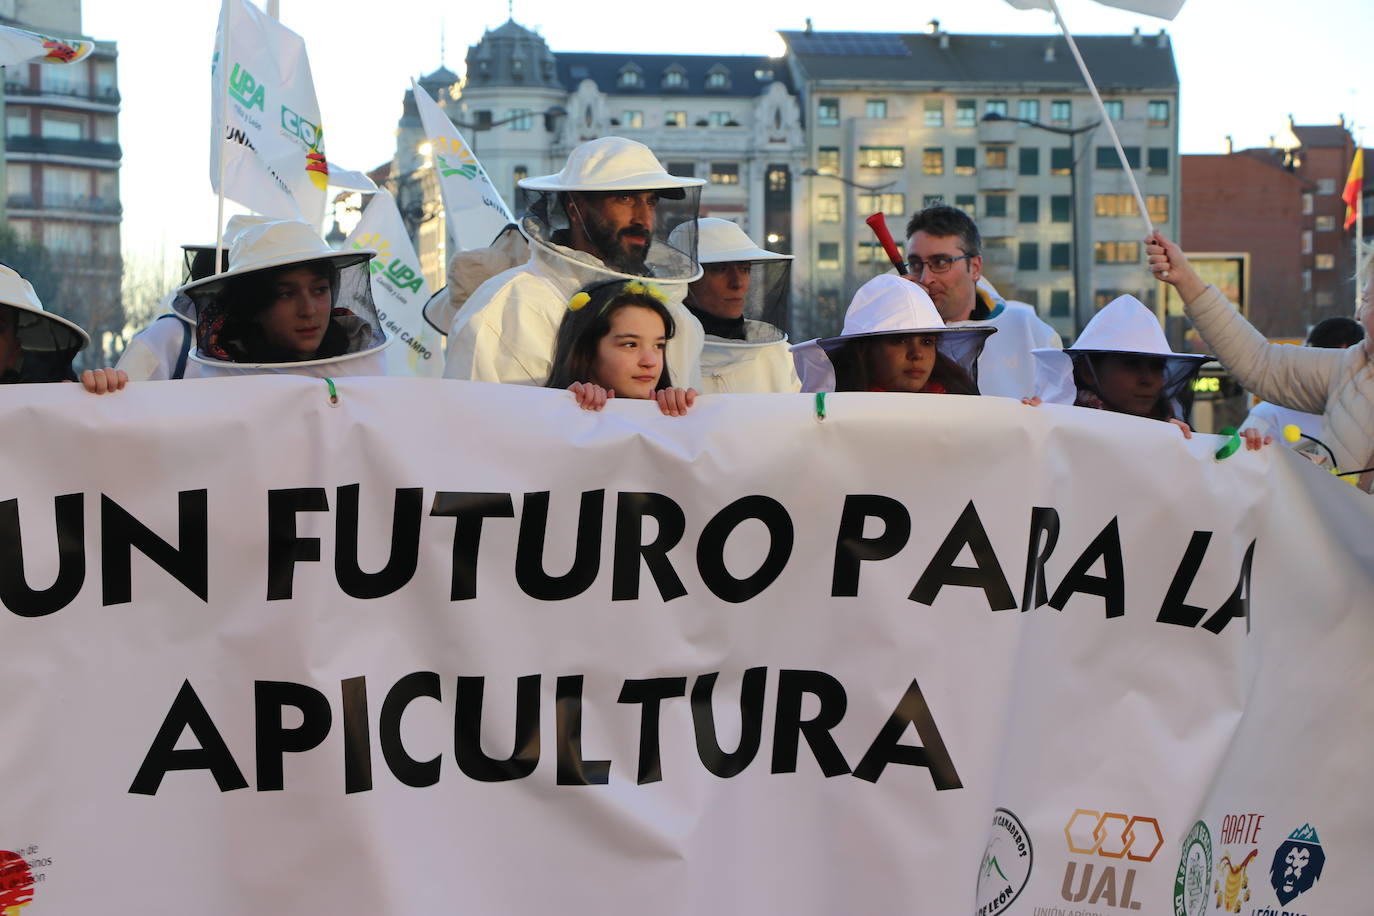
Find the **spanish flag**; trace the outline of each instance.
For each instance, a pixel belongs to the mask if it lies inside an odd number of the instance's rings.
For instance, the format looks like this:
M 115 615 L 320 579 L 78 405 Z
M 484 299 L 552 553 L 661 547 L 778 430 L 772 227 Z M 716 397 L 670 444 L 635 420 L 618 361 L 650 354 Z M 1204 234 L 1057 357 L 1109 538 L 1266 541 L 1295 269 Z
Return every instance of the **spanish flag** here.
M 1363 167 L 1363 148 L 1357 148 L 1347 180 L 1341 196 L 1347 206 L 1347 211 L 1343 229 L 1348 230 L 1353 226 L 1357 218 L 1358 204 L 1362 191 Z

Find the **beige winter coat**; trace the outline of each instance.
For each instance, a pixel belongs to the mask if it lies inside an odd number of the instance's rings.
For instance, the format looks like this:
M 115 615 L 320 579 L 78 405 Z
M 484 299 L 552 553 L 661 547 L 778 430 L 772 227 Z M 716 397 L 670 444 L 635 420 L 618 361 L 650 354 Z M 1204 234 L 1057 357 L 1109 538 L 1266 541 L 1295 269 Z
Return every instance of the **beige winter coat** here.
M 1342 350 L 1271 344 L 1251 326 L 1216 288 L 1210 285 L 1194 301 L 1185 304 L 1185 311 L 1213 353 L 1244 387 L 1262 399 L 1295 410 L 1324 414 L 1325 434 L 1323 441 L 1332 449 L 1340 470 L 1356 470 L 1374 466 L 1374 363 L 1363 342 Z M 1374 475 L 1362 475 L 1361 488 L 1369 492 Z

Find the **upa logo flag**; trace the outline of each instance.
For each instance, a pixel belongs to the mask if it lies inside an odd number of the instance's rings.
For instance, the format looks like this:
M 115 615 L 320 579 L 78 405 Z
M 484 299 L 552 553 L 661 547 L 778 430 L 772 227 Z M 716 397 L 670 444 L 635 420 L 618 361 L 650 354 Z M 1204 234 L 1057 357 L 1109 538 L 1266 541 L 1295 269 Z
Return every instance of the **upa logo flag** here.
M 505 226 L 515 221 L 509 209 L 455 126 L 423 88 L 412 80 L 414 97 L 431 150 L 433 164 L 438 173 L 450 242 L 455 252 L 488 247 Z
M 280 218 L 298 218 L 319 226 L 323 218 L 329 174 L 319 108 L 303 39 L 245 0 L 224 0 L 212 66 L 212 133 L 210 171 L 212 189 L 260 214 Z M 219 182 L 221 155 L 224 159 L 222 189 Z
M 93 51 L 94 43 L 90 41 L 59 39 L 7 26 L 0 26 L 0 67 L 11 67 L 30 61 L 45 63 L 70 64 L 83 60 Z
M 1096 0 L 1100 4 L 1165 19 L 1174 20 L 1186 0 Z M 1006 0 L 1010 5 L 1018 9 L 1037 9 L 1053 11 L 1050 0 Z
M 405 229 L 398 207 L 390 193 L 380 189 L 367 205 L 358 224 L 345 242 L 345 248 L 375 250 L 379 254 L 370 262 L 372 291 L 377 313 L 387 330 L 399 342 L 385 350 L 389 376 L 440 377 L 444 366 L 441 335 L 423 319 L 422 308 L 432 293 L 419 267 L 419 259 Z

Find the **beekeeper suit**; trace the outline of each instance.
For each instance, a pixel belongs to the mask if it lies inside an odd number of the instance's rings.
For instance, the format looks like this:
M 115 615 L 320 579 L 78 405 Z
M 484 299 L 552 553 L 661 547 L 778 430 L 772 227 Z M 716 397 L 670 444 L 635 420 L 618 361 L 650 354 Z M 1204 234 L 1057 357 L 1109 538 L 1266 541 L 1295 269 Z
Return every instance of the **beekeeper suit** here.
M 73 359 L 89 342 L 89 335 L 73 322 L 45 310 L 36 292 L 26 279 L 8 265 L 0 264 L 0 384 L 69 381 L 75 380 L 72 364 Z
M 994 328 L 999 332 L 989 338 L 979 360 L 979 388 L 983 395 L 1022 398 L 1035 393 L 1037 381 L 1037 363 L 1030 352 L 1037 349 L 1059 349 L 1062 345 L 1061 338 L 1053 328 L 1038 317 L 1033 307 L 1025 303 L 1005 300 L 983 275 L 976 283 L 977 304 L 969 320 L 948 322 L 950 327 L 974 327 L 985 326 Z
M 448 331 L 445 377 L 542 386 L 549 376 L 558 328 L 572 296 L 585 287 L 612 280 L 651 277 L 668 298 L 667 307 L 676 322 L 677 333 L 667 346 L 667 364 L 674 380 L 686 387 L 700 387 L 701 325 L 682 304 L 689 282 L 699 278 L 695 224 L 702 180 L 669 175 L 645 145 L 624 138 L 605 137 L 582 144 L 572 151 L 561 173 L 520 180 L 520 187 L 536 195 L 519 226 L 530 245 L 529 261 L 486 280 L 455 313 Z M 671 231 L 688 223 L 674 245 L 668 241 Z
M 784 330 L 792 256 L 770 252 L 755 245 L 733 221 L 715 218 L 698 219 L 698 258 L 704 276 L 690 284 L 685 306 L 701 323 L 705 334 L 700 363 L 703 393 L 794 393 L 801 389 Z M 685 226 L 678 226 L 673 236 L 683 233 Z
M 189 357 L 185 378 L 269 374 L 284 374 L 312 377 L 386 376 L 384 348 L 390 343 L 377 316 L 372 298 L 369 262 L 377 252 L 365 249 L 334 250 L 327 245 L 310 224 L 295 220 L 272 220 L 248 226 L 236 235 L 228 254 L 228 269 L 181 287 L 174 306 L 195 328 L 195 343 Z M 261 339 L 262 315 L 270 308 L 271 279 L 296 267 L 323 267 L 331 278 L 325 335 L 312 358 L 285 358 Z

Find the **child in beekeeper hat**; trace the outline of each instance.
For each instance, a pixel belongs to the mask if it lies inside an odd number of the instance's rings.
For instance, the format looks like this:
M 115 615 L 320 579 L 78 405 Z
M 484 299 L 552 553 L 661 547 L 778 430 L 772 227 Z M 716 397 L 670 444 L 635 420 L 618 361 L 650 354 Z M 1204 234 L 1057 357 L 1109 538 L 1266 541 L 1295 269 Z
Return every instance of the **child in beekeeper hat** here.
M 675 322 L 666 305 L 664 292 L 645 280 L 618 280 L 597 285 L 574 295 L 559 328 L 551 373 L 545 386 L 570 390 L 583 410 L 601 410 L 608 399 L 618 397 L 656 401 L 664 415 L 683 416 L 695 401 L 696 390 L 673 387 L 666 356 L 667 345 L 675 333 Z
M 1175 353 L 1170 349 L 1156 316 L 1133 296 L 1125 295 L 1113 300 L 1090 320 L 1072 347 L 1061 350 L 1039 348 L 1032 351 L 1037 361 L 1037 396 L 1028 403 L 1052 402 L 1101 409 L 1169 422 L 1180 427 L 1185 437 L 1191 438 L 1191 430 L 1185 420 L 1187 403 L 1191 395 L 1191 383 L 1210 356 Z
M 842 335 L 800 343 L 792 348 L 803 391 L 897 391 L 917 393 L 977 394 L 977 359 L 987 338 L 996 331 L 987 327 L 947 328 L 929 296 L 920 286 L 896 275 L 879 275 L 859 288 L 847 311 Z
M 46 311 L 30 283 L 8 265 L 0 264 L 0 384 L 66 381 L 77 380 L 72 368 L 73 358 L 90 342 L 87 333 L 69 320 Z M 127 384 L 127 375 L 115 369 L 84 370 L 79 379 L 87 391 L 98 394 L 119 390 Z
M 229 269 L 183 286 L 175 303 L 196 325 L 196 346 L 190 357 L 197 367 L 186 376 L 214 376 L 275 372 L 314 376 L 365 376 L 386 374 L 382 350 L 388 343 L 373 305 L 368 263 L 376 252 L 359 249 L 336 251 L 330 248 L 309 224 L 293 220 L 273 220 L 249 225 L 235 236 L 229 254 Z

